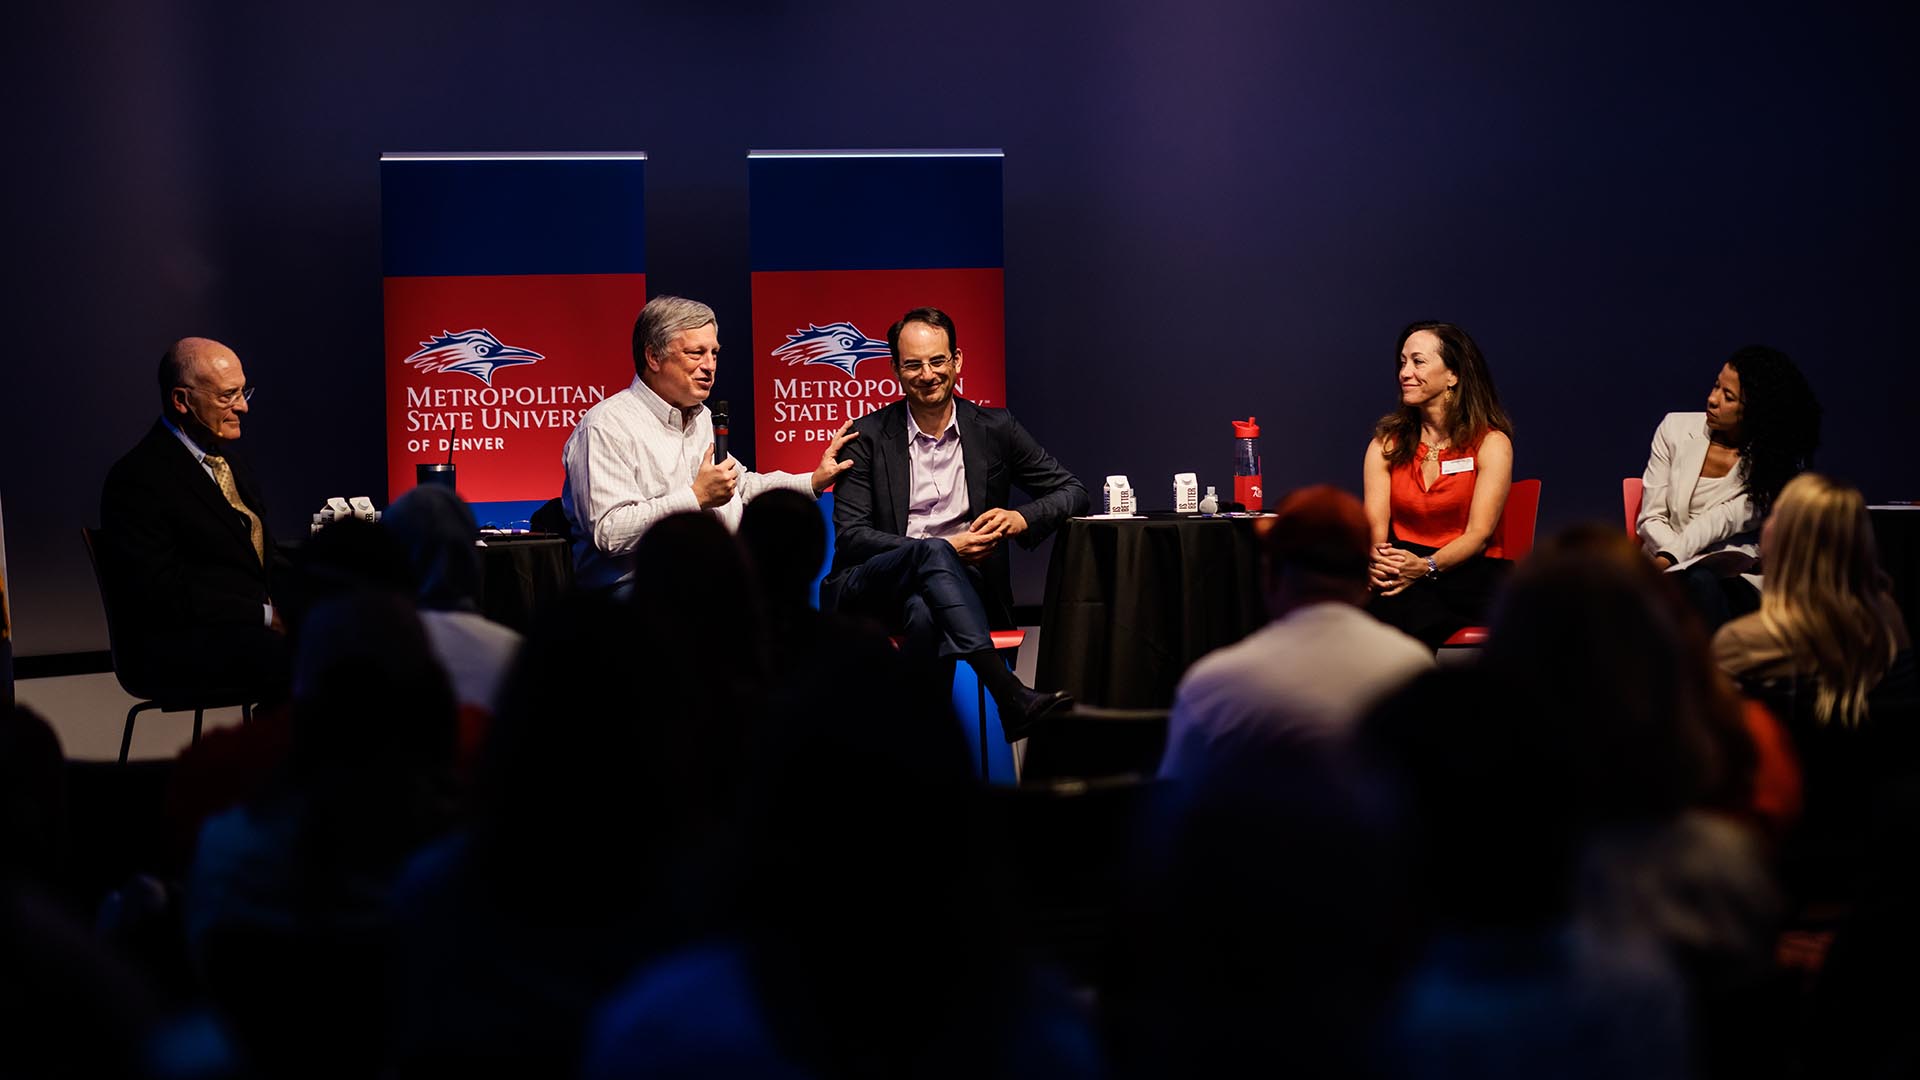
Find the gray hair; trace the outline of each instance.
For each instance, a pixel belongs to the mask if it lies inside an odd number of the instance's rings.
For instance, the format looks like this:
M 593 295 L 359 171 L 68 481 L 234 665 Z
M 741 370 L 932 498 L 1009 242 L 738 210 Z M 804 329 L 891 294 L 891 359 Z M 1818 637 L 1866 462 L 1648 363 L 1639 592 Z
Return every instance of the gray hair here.
M 638 315 L 633 329 L 632 350 L 636 373 L 643 372 L 646 366 L 645 353 L 648 348 L 662 354 L 674 336 L 682 332 L 711 324 L 717 328 L 717 319 L 713 310 L 706 304 L 677 296 L 659 295 L 650 300 Z

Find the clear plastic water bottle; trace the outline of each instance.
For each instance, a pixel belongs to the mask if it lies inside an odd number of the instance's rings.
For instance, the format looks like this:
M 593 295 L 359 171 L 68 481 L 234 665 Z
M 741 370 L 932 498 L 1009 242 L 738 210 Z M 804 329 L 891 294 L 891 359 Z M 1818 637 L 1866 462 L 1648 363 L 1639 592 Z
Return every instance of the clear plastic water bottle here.
M 1232 421 L 1234 432 L 1234 497 L 1248 512 L 1259 511 L 1262 507 L 1262 465 L 1258 442 L 1260 431 L 1254 416 L 1245 421 Z

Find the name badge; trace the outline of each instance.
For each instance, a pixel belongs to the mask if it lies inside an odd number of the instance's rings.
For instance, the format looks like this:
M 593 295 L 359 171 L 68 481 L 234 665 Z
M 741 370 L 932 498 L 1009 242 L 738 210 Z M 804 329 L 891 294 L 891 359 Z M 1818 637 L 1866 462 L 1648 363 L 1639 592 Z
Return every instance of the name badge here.
M 1474 471 L 1474 459 L 1470 456 L 1442 461 L 1440 472 L 1442 476 Z

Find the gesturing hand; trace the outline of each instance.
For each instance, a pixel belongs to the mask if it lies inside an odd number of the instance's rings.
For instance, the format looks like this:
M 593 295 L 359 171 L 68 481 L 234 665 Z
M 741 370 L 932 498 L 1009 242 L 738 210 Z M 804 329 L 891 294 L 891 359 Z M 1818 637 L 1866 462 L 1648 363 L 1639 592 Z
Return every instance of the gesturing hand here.
M 716 465 L 712 462 L 713 446 L 709 445 L 691 485 L 700 507 L 704 510 L 723 505 L 733 498 L 739 474 L 738 465 L 730 455 L 722 465 Z
M 970 530 L 966 532 L 950 535 L 944 538 L 953 546 L 958 556 L 965 562 L 978 562 L 988 557 L 997 548 L 999 541 L 999 533 L 984 533 Z
M 1001 538 L 1014 537 L 1027 530 L 1028 524 L 1024 516 L 1016 511 L 1005 509 L 992 509 L 978 516 L 969 527 L 971 532 L 983 534 L 991 534 Z
M 812 475 L 812 488 L 817 495 L 833 484 L 839 475 L 853 466 L 853 460 L 839 461 L 838 455 L 846 443 L 857 437 L 857 433 L 850 432 L 851 418 L 837 431 Z

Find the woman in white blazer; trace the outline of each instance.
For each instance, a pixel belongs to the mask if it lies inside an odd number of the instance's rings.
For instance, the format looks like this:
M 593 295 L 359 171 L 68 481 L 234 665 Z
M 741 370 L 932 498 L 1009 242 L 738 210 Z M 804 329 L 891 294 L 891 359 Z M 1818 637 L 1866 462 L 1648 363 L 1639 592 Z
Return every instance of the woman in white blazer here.
M 1808 465 L 1819 441 L 1820 407 L 1805 379 L 1785 353 L 1753 344 L 1737 351 L 1723 366 L 1708 396 L 1706 412 L 1669 413 L 1655 432 L 1643 480 L 1642 502 L 1636 529 L 1643 548 L 1661 569 L 1680 574 L 1692 599 L 1711 629 L 1758 607 L 1760 581 L 1759 530 L 1782 486 Z

